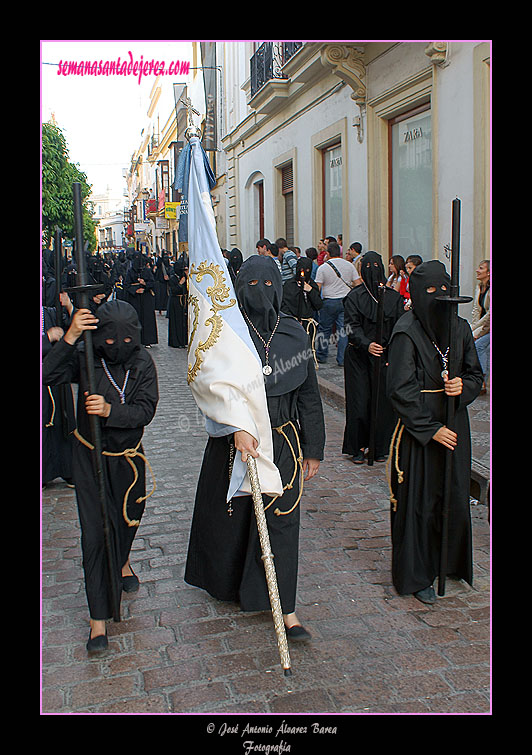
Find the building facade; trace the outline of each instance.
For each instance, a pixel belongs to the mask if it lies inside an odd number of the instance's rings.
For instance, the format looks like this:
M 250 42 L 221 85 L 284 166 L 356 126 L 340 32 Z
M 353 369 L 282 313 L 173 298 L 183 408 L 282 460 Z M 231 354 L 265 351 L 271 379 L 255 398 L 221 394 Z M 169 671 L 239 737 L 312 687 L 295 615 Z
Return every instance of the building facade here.
M 221 246 L 241 248 L 245 256 L 254 253 L 256 241 L 263 235 L 273 240 L 280 236 L 303 250 L 325 236 L 342 235 L 344 246 L 355 241 L 382 254 L 385 263 L 394 254 L 419 254 L 425 259 L 445 259 L 445 246 L 451 242 L 451 201 L 458 196 L 462 202 L 461 248 L 462 252 L 461 291 L 472 294 L 478 262 L 490 257 L 489 189 L 490 185 L 490 78 L 491 46 L 489 42 L 359 42 L 310 42 L 223 43 L 224 107 L 222 143 L 226 164 L 220 187 L 218 215 L 225 215 L 219 227 Z
M 121 197 L 113 196 L 108 186 L 106 193 L 91 195 L 91 201 L 94 207 L 93 219 L 99 221 L 95 231 L 98 249 L 103 252 L 117 250 L 125 247 L 124 209 L 126 204 L 126 196 Z
M 184 135 L 187 125 L 187 110 L 182 101 L 189 97 L 198 113 L 198 127 L 203 121 L 200 111 L 205 111 L 200 52 L 200 42 L 191 42 L 188 46 L 188 54 L 183 52 L 183 59 L 188 61 L 187 67 L 177 73 L 175 77 L 157 76 L 149 92 L 145 105 L 145 120 L 140 129 L 140 141 L 132 154 L 130 166 L 126 174 L 128 203 L 127 218 L 127 239 L 129 245 L 145 244 L 150 252 L 160 255 L 163 251 L 178 254 L 178 218 L 180 195 L 173 187 L 178 158 L 184 143 Z
M 194 122 L 203 132 L 212 127 L 216 134 L 216 146 L 208 151 L 217 180 L 212 195 L 220 247 L 230 249 L 237 246 L 246 257 L 255 252 L 257 239 L 282 237 L 304 250 L 326 236 L 342 236 L 344 248 L 354 241 L 380 253 L 386 263 L 393 254 L 419 254 L 425 259 L 446 259 L 445 247 L 451 243 L 451 205 L 456 196 L 462 201 L 461 248 L 461 293 L 472 295 L 478 263 L 490 257 L 490 207 L 491 41 L 409 42 L 365 42 L 234 41 L 190 44 L 190 71 L 179 83 L 163 77 L 155 80 L 146 107 L 146 121 L 128 173 L 129 221 L 130 242 L 148 238 L 153 250 L 177 251 L 178 218 L 165 218 L 165 203 L 180 202 L 172 183 L 188 120 L 184 99 L 188 96 L 195 110 Z M 206 90 L 205 72 L 212 71 L 216 85 L 214 99 Z

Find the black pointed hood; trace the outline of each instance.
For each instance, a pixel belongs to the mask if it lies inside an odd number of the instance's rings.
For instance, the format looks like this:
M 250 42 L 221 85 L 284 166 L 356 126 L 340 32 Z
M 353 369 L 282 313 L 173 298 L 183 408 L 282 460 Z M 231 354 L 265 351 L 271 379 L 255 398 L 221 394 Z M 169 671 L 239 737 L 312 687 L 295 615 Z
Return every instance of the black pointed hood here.
M 251 255 L 241 266 L 235 281 L 235 291 L 241 308 L 250 319 L 253 324 L 263 336 L 269 337 L 275 326 L 281 307 L 283 289 L 281 275 L 275 262 L 269 257 L 258 255 Z
M 301 257 L 297 259 L 296 268 L 296 280 L 300 281 L 309 282 L 311 278 L 312 268 L 312 259 L 305 257 Z
M 308 335 L 296 319 L 281 312 L 283 289 L 282 279 L 278 267 L 272 258 L 260 255 L 253 255 L 243 262 L 235 281 L 235 292 L 252 340 L 264 366 L 266 359 L 264 342 L 268 343 L 279 317 L 279 322 L 270 343 L 269 352 L 269 364 L 272 368 L 272 373 L 265 377 L 266 392 L 268 396 L 278 396 L 294 390 L 304 382 L 308 373 L 308 363 L 312 355 Z M 255 327 L 260 334 L 261 338 L 255 333 Z
M 423 263 L 416 267 L 409 276 L 409 289 L 414 314 L 431 340 L 444 352 L 449 345 L 450 310 L 448 303 L 437 300 L 437 296 L 445 296 L 450 294 L 451 280 L 442 262 L 436 260 L 432 260 Z
M 362 257 L 360 268 L 360 273 L 365 285 L 372 295 L 376 298 L 378 297 L 378 287 L 380 283 L 386 284 L 385 271 L 381 255 L 374 251 L 369 251 Z
M 99 306 L 97 311 L 98 323 L 97 329 L 93 334 L 94 355 L 104 358 L 107 364 L 119 364 L 127 365 L 132 359 L 140 348 L 141 342 L 141 328 L 136 311 L 133 306 L 123 300 L 113 300 Z M 106 341 L 111 339 L 115 342 L 109 345 Z

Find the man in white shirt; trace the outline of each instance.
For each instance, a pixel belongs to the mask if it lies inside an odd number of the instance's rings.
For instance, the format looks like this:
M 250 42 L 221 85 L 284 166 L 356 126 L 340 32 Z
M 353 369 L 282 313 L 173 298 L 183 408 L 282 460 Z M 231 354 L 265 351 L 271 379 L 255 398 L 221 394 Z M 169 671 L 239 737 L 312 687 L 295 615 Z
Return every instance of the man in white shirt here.
M 324 303 L 320 313 L 320 319 L 316 341 L 316 355 L 318 362 L 323 363 L 327 362 L 329 341 L 334 324 L 336 324 L 337 350 L 337 363 L 342 367 L 344 360 L 344 355 L 348 340 L 344 330 L 344 315 L 343 300 L 352 288 L 361 282 L 361 278 L 353 264 L 347 260 L 341 258 L 339 245 L 335 242 L 329 242 L 328 247 L 329 259 L 318 267 L 315 280 L 319 287 Z

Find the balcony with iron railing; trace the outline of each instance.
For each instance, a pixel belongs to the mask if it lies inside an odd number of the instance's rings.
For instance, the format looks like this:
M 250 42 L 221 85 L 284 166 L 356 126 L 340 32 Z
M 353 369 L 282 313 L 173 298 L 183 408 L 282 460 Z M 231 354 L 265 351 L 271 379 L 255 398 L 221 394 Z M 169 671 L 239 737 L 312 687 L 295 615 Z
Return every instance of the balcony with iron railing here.
M 251 74 L 250 91 L 251 99 L 271 80 L 286 80 L 287 78 L 282 69 L 286 62 L 303 46 L 303 42 L 264 42 L 255 52 L 250 61 Z

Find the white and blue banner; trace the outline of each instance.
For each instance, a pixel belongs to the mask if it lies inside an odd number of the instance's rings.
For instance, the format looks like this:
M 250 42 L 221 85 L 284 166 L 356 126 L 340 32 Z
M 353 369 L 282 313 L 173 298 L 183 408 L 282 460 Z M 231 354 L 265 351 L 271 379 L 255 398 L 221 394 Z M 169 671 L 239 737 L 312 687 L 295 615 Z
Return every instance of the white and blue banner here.
M 217 237 L 210 193 L 214 179 L 205 153 L 198 138 L 193 136 L 189 141 L 190 153 L 183 156 L 183 165 L 189 167 L 188 193 L 189 293 L 188 327 L 189 331 L 188 362 L 187 379 L 198 407 L 205 417 L 207 433 L 214 436 L 226 435 L 237 429 L 245 430 L 258 441 L 257 469 L 262 492 L 272 495 L 282 495 L 283 488 L 279 472 L 273 461 L 273 442 L 261 362 L 238 305 L 236 296 Z M 251 494 L 251 489 L 246 464 L 242 462 L 240 452 L 235 452 L 232 475 L 226 500 L 237 494 Z

